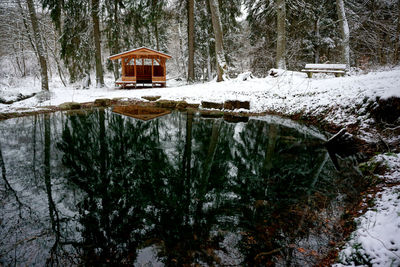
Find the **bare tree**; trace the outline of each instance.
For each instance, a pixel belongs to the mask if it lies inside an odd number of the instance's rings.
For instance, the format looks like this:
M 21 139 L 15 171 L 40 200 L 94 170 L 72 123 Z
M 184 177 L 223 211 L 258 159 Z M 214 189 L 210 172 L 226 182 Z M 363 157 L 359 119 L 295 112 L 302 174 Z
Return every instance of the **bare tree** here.
M 188 77 L 187 77 L 189 82 L 193 82 L 195 77 L 194 72 L 194 0 L 188 0 L 188 10 L 187 8 L 188 16 Z
M 276 53 L 276 68 L 282 69 L 286 69 L 286 62 L 285 58 L 286 48 L 286 1 L 284 0 L 277 0 L 276 4 L 277 6 L 277 32 Z
M 32 26 L 33 34 L 34 47 L 38 56 L 41 72 L 41 84 L 42 90 L 49 91 L 48 80 L 47 62 L 46 60 L 45 53 L 42 42 L 42 36 L 39 27 L 38 19 L 37 18 L 35 8 L 33 1 L 34 0 L 26 0 L 27 5 Z
M 338 18 L 339 18 L 340 27 L 342 38 L 342 61 L 345 65 L 346 63 L 346 68 L 349 69 L 350 67 L 350 36 L 348 23 L 346 17 L 344 5 L 344 0 L 336 0 Z
M 395 37 L 395 49 L 394 64 L 395 64 L 399 63 L 400 59 L 400 23 L 400 0 L 398 0 L 397 5 L 398 12 L 397 19 L 397 28 Z
M 95 47 L 95 53 L 96 75 L 96 85 L 99 87 L 104 87 L 104 80 L 102 63 L 101 52 L 100 37 L 99 8 L 99 0 L 91 0 L 91 13 L 93 25 L 93 31 Z
M 223 81 L 224 79 L 223 77 L 225 72 L 229 69 L 228 68 L 225 58 L 225 55 L 223 45 L 223 34 L 218 2 L 215 0 L 209 0 L 209 4 L 211 13 L 211 16 L 213 27 L 215 38 L 215 46 L 216 60 L 217 78 L 217 82 Z

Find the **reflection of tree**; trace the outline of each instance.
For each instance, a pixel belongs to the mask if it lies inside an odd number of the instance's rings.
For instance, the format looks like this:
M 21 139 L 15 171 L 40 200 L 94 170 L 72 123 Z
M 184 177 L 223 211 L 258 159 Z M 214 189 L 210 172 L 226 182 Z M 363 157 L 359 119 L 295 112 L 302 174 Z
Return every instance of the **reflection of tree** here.
M 20 212 L 19 216 L 22 220 L 21 209 L 23 205 L 19 198 L 17 194 L 10 184 L 7 178 L 7 174 L 5 165 L 1 148 L 1 143 L 0 145 L 0 161 L 1 175 L 3 180 L 5 184 L 5 189 L 10 192 L 11 192 L 15 199 L 15 200 L 18 204 L 19 208 L 19 212 Z
M 50 115 L 45 113 L 44 118 L 44 162 L 43 166 L 45 171 L 43 172 L 46 190 L 47 195 L 49 212 L 52 230 L 55 235 L 55 242 L 51 250 L 50 258 L 47 260 L 47 264 L 54 265 L 58 264 L 57 254 L 57 250 L 60 240 L 60 221 L 57 209 L 53 199 L 52 193 L 51 170 L 50 158 L 51 150 L 51 138 Z
M 220 237 L 211 235 L 212 229 L 218 224 L 217 216 L 223 213 L 220 207 L 215 205 L 215 201 L 211 202 L 211 207 L 205 208 L 206 203 L 211 201 L 210 196 L 220 195 L 228 173 L 224 173 L 224 180 L 221 180 L 219 168 L 214 168 L 218 162 L 224 161 L 223 155 L 218 155 L 218 149 L 223 146 L 223 142 L 218 137 L 221 127 L 221 121 L 214 121 L 211 128 L 209 122 L 198 118 L 193 119 L 193 114 L 188 112 L 186 123 L 186 135 L 181 137 L 185 140 L 182 162 L 173 161 L 173 166 L 178 166 L 178 170 L 169 178 L 154 203 L 155 209 L 159 211 L 159 216 L 155 217 L 155 228 L 151 235 L 161 239 L 162 246 L 159 254 L 167 265 L 182 265 L 203 262 L 211 265 L 218 261 L 214 251 L 219 245 Z M 214 173 L 214 169 L 219 170 Z
M 290 129 L 276 125 L 268 125 L 263 121 L 250 120 L 239 134 L 239 138 L 234 139 L 235 125 L 216 120 L 204 120 L 188 112 L 187 116 L 177 113 L 150 122 L 143 122 L 99 110 L 85 116 L 73 115 L 68 117 L 58 147 L 63 153 L 62 161 L 67 169 L 67 177 L 71 184 L 78 187 L 85 194 L 79 204 L 79 220 L 82 240 L 74 244 L 80 249 L 83 262 L 90 265 L 105 264 L 133 264 L 140 248 L 156 244 L 159 256 L 166 265 L 179 265 L 199 263 L 214 265 L 219 263 L 217 251 L 225 249 L 220 245 L 225 233 L 242 230 L 242 240 L 239 244 L 245 266 L 273 262 L 277 254 L 288 263 L 297 255 L 291 244 L 310 234 L 308 228 L 312 228 L 312 218 L 318 208 L 314 202 L 316 192 L 324 192 L 327 183 L 325 169 L 326 153 L 317 147 L 306 146 L 302 142 L 305 137 Z M 171 126 L 180 123 L 181 118 L 186 118 L 180 129 L 171 131 Z
M 277 254 L 286 259 L 290 266 L 290 259 L 295 259 L 294 255 L 286 256 L 293 253 L 291 247 L 295 241 L 300 239 L 308 234 L 301 226 L 307 229 L 308 218 L 304 217 L 304 200 L 308 199 L 305 205 L 313 205 L 308 197 L 316 191 L 317 179 L 326 160 L 325 153 L 314 148 L 298 144 L 302 137 L 295 132 L 285 128 L 281 128 L 279 138 L 277 138 L 277 125 L 267 125 L 259 121 L 250 121 L 246 126 L 246 130 L 241 133 L 241 140 L 237 149 L 237 154 L 234 160 L 238 169 L 237 182 L 238 186 L 232 189 L 248 204 L 238 208 L 242 211 L 240 226 L 247 230 L 244 234 L 240 245 L 244 255 L 246 264 L 254 265 L 271 262 Z M 252 160 L 244 162 L 242 158 L 252 158 Z
M 195 117 L 189 112 L 186 117 L 186 130 L 168 133 L 160 130 L 163 121 L 142 122 L 124 118 L 118 115 L 108 115 L 103 111 L 98 111 L 86 116 L 70 116 L 64 128 L 62 140 L 57 147 L 64 152 L 63 161 L 68 170 L 68 179 L 84 191 L 86 195 L 79 205 L 83 240 L 78 245 L 82 252 L 83 259 L 87 264 L 106 263 L 133 263 L 136 257 L 137 249 L 145 244 L 157 244 L 160 248 L 159 255 L 166 264 L 190 264 L 194 262 L 205 262 L 212 264 L 216 262 L 215 250 L 220 240 L 218 236 L 213 237 L 211 233 L 218 223 L 218 215 L 233 213 L 220 204 L 227 180 L 229 168 L 226 164 L 227 157 L 231 157 L 228 138 L 219 138 L 220 133 L 233 135 L 233 128 L 215 120 L 212 125 L 207 121 Z M 176 151 L 178 155 L 165 152 L 165 141 L 172 139 L 176 140 Z M 164 125 L 175 118 L 164 120 Z M 164 138 L 159 138 L 161 131 Z
M 145 210 L 154 195 L 153 188 L 159 182 L 152 180 L 152 173 L 163 173 L 165 169 L 161 167 L 166 161 L 166 157 L 160 149 L 152 149 L 158 147 L 157 138 L 151 134 L 155 132 L 154 124 L 139 122 L 135 123 L 118 115 L 112 115 L 108 117 L 104 110 L 100 110 L 85 116 L 70 116 L 63 132 L 63 140 L 57 146 L 64 152 L 63 163 L 68 169 L 68 178 L 86 193 L 86 197 L 80 204 L 83 243 L 79 244 L 83 254 L 83 260 L 90 264 L 101 263 L 116 263 L 134 260 L 138 244 L 141 240 L 145 228 L 146 214 Z

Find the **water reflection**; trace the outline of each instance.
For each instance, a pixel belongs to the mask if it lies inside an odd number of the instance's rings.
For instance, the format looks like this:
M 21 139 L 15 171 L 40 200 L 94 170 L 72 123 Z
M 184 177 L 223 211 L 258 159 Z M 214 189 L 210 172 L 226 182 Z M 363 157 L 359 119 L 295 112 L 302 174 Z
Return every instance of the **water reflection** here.
M 0 160 L 2 169 L 1 216 L 0 256 L 3 264 L 96 265 L 142 265 L 147 263 L 176 266 L 197 264 L 210 265 L 312 265 L 327 254 L 329 242 L 336 239 L 334 226 L 347 202 L 345 196 L 350 193 L 356 195 L 357 190 L 348 191 L 348 184 L 341 186 L 341 181 L 356 178 L 335 170 L 315 131 L 286 121 L 274 122 L 251 118 L 247 123 L 228 123 L 222 119 L 204 119 L 192 113 L 175 113 L 150 121 L 144 122 L 100 109 L 82 114 L 55 114 L 1 121 Z

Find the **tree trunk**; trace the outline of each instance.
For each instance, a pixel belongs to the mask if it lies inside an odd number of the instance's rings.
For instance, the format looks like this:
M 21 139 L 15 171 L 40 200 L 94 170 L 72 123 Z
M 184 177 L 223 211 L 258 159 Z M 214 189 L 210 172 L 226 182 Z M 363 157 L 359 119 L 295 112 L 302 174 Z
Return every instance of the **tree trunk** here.
M 315 58 L 315 63 L 319 63 L 320 57 L 320 20 L 318 17 L 315 23 L 315 34 L 316 42 L 317 42 L 314 49 L 315 50 L 314 54 Z
M 189 82 L 193 82 L 194 80 L 194 29 L 194 0 L 188 0 L 188 51 L 188 76 L 187 78 Z
M 222 26 L 220 16 L 219 8 L 217 0 L 209 0 L 209 4 L 210 8 L 211 16 L 213 27 L 215 38 L 215 46 L 216 60 L 217 78 L 217 82 L 223 81 L 224 80 L 223 76 L 226 71 L 227 71 L 228 67 L 225 59 L 225 55 L 223 45 L 223 37 Z
M 99 87 L 104 87 L 104 80 L 102 63 L 101 52 L 101 47 L 100 40 L 101 38 L 99 20 L 99 0 L 91 0 L 91 13 L 93 25 L 93 32 L 95 47 L 95 53 L 96 75 L 96 86 Z
M 152 0 L 153 11 L 151 11 L 155 13 L 155 15 L 153 17 L 153 22 L 152 22 L 154 30 L 154 32 L 156 43 L 156 50 L 158 51 L 160 50 L 159 43 L 159 38 L 158 25 L 158 21 L 159 17 L 158 17 L 160 13 L 161 12 L 159 7 L 158 0 Z
M 278 136 L 279 126 L 272 124 L 269 125 L 268 134 L 268 141 L 266 149 L 264 162 L 263 165 L 263 173 L 265 178 L 269 177 L 270 170 L 273 168 L 272 161 L 274 155 L 276 143 L 278 139 Z
M 119 49 L 119 32 L 118 9 L 118 1 L 114 1 L 114 26 L 112 34 L 113 46 L 112 44 L 113 54 L 116 54 L 120 52 Z M 116 61 L 113 61 L 113 66 L 114 76 L 115 80 L 118 80 L 119 76 L 119 67 L 118 60 L 114 60 Z
M 350 37 L 349 28 L 346 17 L 345 12 L 344 4 L 344 0 L 336 0 L 338 18 L 339 18 L 340 27 L 342 38 L 342 61 L 345 65 L 346 63 L 346 68 L 349 69 L 350 67 L 350 43 L 349 41 Z
M 399 63 L 400 59 L 400 23 L 400 0 L 398 0 L 397 6 L 398 10 L 397 23 L 397 29 L 395 37 L 395 45 L 394 60 L 394 64 L 395 64 Z
M 59 218 L 58 214 L 54 200 L 52 196 L 51 171 L 51 132 L 50 115 L 45 113 L 44 118 L 44 161 L 43 165 L 44 169 L 44 177 L 47 195 L 48 199 L 49 211 L 50 219 L 52 228 L 55 233 L 59 233 L 60 231 Z M 60 236 L 56 234 L 56 238 Z
M 33 0 L 26 0 L 29 12 L 34 38 L 34 42 L 36 49 L 37 55 L 38 55 L 41 72 L 41 84 L 42 90 L 49 91 L 48 82 L 47 64 L 42 42 L 42 37 L 40 31 Z
M 211 81 L 212 80 L 211 65 L 211 61 L 210 48 L 208 44 L 207 45 L 207 69 L 208 81 Z
M 178 29 L 179 41 L 180 53 L 180 57 L 182 62 L 184 74 L 184 77 L 188 77 L 186 75 L 186 65 L 183 46 L 183 41 L 181 29 L 181 23 L 182 23 L 180 19 L 178 21 Z
M 276 68 L 282 69 L 286 69 L 286 62 L 285 58 L 286 50 L 286 26 L 285 28 L 286 22 L 286 4 L 285 0 L 278 0 L 276 1 L 277 9 L 277 34 L 276 55 Z

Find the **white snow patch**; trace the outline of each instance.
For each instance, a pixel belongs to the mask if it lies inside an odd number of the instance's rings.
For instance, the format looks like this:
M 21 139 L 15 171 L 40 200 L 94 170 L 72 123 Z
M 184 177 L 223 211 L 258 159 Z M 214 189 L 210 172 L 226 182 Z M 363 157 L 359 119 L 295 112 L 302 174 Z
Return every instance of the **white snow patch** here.
M 356 231 L 352 233 L 350 241 L 346 244 L 344 249 L 339 254 L 339 263 L 332 265 L 336 267 L 351 266 L 400 266 L 400 186 L 396 186 L 391 188 L 387 188 L 380 194 L 376 200 L 376 205 L 356 220 L 358 227 Z

